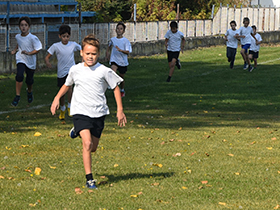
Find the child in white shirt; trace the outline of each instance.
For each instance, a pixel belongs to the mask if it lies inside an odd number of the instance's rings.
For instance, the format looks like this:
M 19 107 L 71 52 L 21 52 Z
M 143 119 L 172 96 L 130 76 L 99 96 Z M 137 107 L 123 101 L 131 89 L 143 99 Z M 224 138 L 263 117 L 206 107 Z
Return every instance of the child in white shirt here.
M 232 69 L 234 65 L 235 58 L 238 45 L 238 39 L 235 38 L 237 34 L 238 36 L 239 31 L 236 28 L 236 23 L 234 20 L 230 22 L 231 29 L 228 29 L 225 35 L 225 38 L 227 46 L 227 53 L 226 53 L 228 60 L 229 63 L 230 61 L 230 68 Z
M 48 50 L 48 54 L 45 58 L 45 62 L 47 66 L 47 67 L 51 68 L 52 66 L 49 60 L 52 55 L 56 54 L 57 60 L 57 85 L 60 89 L 65 82 L 69 71 L 72 66 L 75 65 L 74 53 L 75 51 L 79 51 L 81 50 L 81 46 L 75 42 L 71 41 L 69 41 L 71 34 L 71 30 L 70 26 L 66 25 L 61 25 L 59 29 L 59 37 L 61 40 L 61 42 L 54 43 Z M 66 108 L 65 103 L 65 96 L 62 96 L 60 100 L 60 112 L 59 119 L 63 120 L 64 119 L 65 119 Z M 70 111 L 71 102 L 72 94 L 72 88 L 69 88 L 69 91 L 67 92 L 68 102 L 68 106 L 67 108 L 68 114 L 71 118 Z
M 127 66 L 129 65 L 128 60 L 128 56 L 132 51 L 131 45 L 128 39 L 123 36 L 126 27 L 124 23 L 120 22 L 119 22 L 116 27 L 116 32 L 117 36 L 110 39 L 107 50 L 106 51 L 106 57 L 110 64 L 112 69 L 116 72 L 118 71 L 120 76 L 124 79 L 125 74 L 127 70 Z M 123 97 L 125 96 L 124 83 L 125 85 L 124 80 L 120 85 L 121 96 Z M 111 55 L 110 57 L 110 53 L 111 51 Z
M 20 97 L 21 89 L 23 84 L 24 76 L 24 71 L 26 74 L 26 79 L 25 81 L 27 85 L 27 99 L 30 104 L 33 100 L 33 91 L 34 75 L 36 67 L 36 54 L 42 49 L 42 45 L 38 37 L 34 35 L 29 32 L 30 28 L 31 22 L 30 18 L 26 16 L 19 18 L 19 27 L 21 31 L 21 34 L 17 34 L 15 38 L 16 38 L 17 42 L 16 48 L 11 52 L 12 55 L 16 54 L 17 71 L 16 78 L 16 95 L 14 99 L 11 104 L 11 105 L 16 107 L 20 101 Z
M 86 177 L 86 186 L 92 189 L 96 189 L 96 182 L 93 178 L 91 165 L 92 161 L 91 157 L 91 153 L 96 151 L 104 125 L 105 116 L 109 114 L 109 110 L 106 101 L 105 93 L 108 88 L 109 87 L 114 90 L 114 94 L 117 106 L 117 113 L 118 125 L 125 126 L 126 121 L 126 117 L 123 111 L 122 101 L 119 87 L 117 86 L 124 80 L 116 74 L 113 70 L 97 62 L 100 52 L 100 44 L 98 40 L 94 38 L 94 35 L 90 34 L 85 37 L 82 42 L 82 49 L 80 53 L 84 62 L 73 66 L 71 68 L 65 83 L 61 88 L 55 97 L 51 106 L 51 113 L 54 115 L 59 106 L 60 99 L 75 83 L 72 100 L 71 109 L 71 114 L 73 117 L 74 126 L 70 132 L 71 139 L 80 135 L 83 143 L 83 160 Z
M 256 40 L 255 41 L 252 37 L 251 40 L 252 38 L 251 43 L 251 45 L 249 51 L 249 60 L 254 61 L 254 68 L 252 70 L 257 68 L 257 60 L 259 56 L 260 45 L 262 41 L 262 38 L 260 34 L 256 32 L 256 27 L 254 24 L 252 27 Z

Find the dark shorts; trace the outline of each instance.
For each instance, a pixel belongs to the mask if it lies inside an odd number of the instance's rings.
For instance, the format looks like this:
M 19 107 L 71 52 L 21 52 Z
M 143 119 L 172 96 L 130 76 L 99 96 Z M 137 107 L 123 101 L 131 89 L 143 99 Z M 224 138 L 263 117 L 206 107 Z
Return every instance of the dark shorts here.
M 34 82 L 34 72 L 36 71 L 29 68 L 23 63 L 18 63 L 17 66 L 17 73 L 15 78 L 17 82 L 22 82 L 24 79 L 24 71 L 26 74 L 26 79 L 25 81 L 27 85 L 32 85 Z
M 57 85 L 60 89 L 64 84 L 68 75 L 64 76 L 66 77 L 61 78 L 57 78 Z
M 252 54 L 253 59 L 254 58 L 258 58 L 259 56 L 259 51 L 256 52 L 254 51 L 249 50 L 249 54 Z
M 78 115 L 73 115 L 73 120 L 75 131 L 78 135 L 80 131 L 87 129 L 89 129 L 92 135 L 98 138 L 100 138 L 102 132 L 104 128 L 104 126 L 105 116 L 104 116 L 97 118 L 92 118 L 84 115 L 76 114 Z
M 172 52 L 174 51 L 167 51 L 167 56 L 168 62 L 171 62 L 174 57 L 176 60 L 178 60 L 180 52 L 181 51 Z
M 250 44 L 247 44 L 240 46 L 243 47 L 241 48 L 245 50 L 245 53 L 247 53 L 249 48 L 250 48 Z
M 121 66 L 114 62 L 111 62 L 111 67 L 113 65 L 117 66 L 117 70 L 118 70 L 120 74 L 125 74 L 127 71 L 127 66 Z

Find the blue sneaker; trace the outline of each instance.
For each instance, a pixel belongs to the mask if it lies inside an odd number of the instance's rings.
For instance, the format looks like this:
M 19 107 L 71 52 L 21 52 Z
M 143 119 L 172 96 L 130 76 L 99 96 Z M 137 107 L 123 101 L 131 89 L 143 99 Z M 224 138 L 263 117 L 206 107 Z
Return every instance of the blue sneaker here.
M 253 66 L 250 66 L 248 71 L 251 72 L 255 69 L 254 68 Z
M 181 64 L 179 59 L 177 59 L 176 64 L 177 68 L 180 69 L 181 69 Z
M 20 96 L 16 95 L 14 99 L 11 104 L 12 106 L 16 107 L 18 104 L 20 100 Z
M 28 103 L 32 103 L 34 98 L 33 96 L 33 92 L 30 92 L 29 94 L 28 89 L 26 89 L 27 95 Z
M 249 66 L 247 63 L 244 63 L 244 65 L 243 70 L 247 70 Z
M 96 182 L 96 180 L 90 180 L 86 182 L 86 187 L 90 189 L 97 189 Z
M 74 127 L 70 130 L 69 135 L 71 138 L 75 138 L 79 136 L 78 134 L 77 136 L 77 132 L 76 134 Z

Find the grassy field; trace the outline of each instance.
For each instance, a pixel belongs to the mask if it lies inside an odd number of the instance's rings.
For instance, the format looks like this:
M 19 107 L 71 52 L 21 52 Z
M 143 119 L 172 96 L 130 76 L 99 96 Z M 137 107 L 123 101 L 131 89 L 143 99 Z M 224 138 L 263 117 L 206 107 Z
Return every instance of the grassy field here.
M 165 82 L 168 74 L 167 55 L 160 55 L 130 59 L 130 63 L 126 78 L 126 96 L 123 100 L 125 112 L 128 120 L 126 127 L 119 129 L 115 115 L 116 107 L 112 91 L 106 91 L 111 114 L 106 118 L 106 123 L 97 152 L 93 156 L 93 173 L 98 182 L 98 190 L 90 191 L 84 187 L 85 177 L 82 160 L 82 146 L 80 138 L 72 139 L 67 135 L 72 126 L 71 118 L 61 121 L 50 114 L 49 106 L 57 91 L 55 71 L 40 71 L 35 74 L 34 102 L 29 106 L 24 91 L 18 107 L 12 108 L 10 104 L 14 96 L 15 88 L 14 75 L 0 75 L 0 102 L 0 209 L 65 209 L 130 210 L 235 209 L 280 209 L 278 186 L 280 180 L 279 151 L 280 145 L 279 114 L 280 106 L 279 89 L 280 49 L 276 46 L 262 46 L 257 70 L 250 73 L 243 70 L 241 57 L 238 52 L 235 69 L 230 69 L 225 54 L 225 47 L 214 47 L 187 51 L 181 55 L 182 70 L 176 70 L 170 83 Z M 39 175 L 34 174 L 36 167 L 42 169 Z M 41 136 L 33 136 L 38 131 Z

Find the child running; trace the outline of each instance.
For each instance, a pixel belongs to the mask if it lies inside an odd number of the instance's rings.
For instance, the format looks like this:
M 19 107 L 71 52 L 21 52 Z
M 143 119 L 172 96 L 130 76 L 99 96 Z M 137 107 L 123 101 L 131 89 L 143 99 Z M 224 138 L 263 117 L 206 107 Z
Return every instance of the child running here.
M 251 39 L 251 45 L 249 51 L 249 59 L 251 62 L 254 61 L 254 67 L 250 69 L 252 70 L 250 72 L 254 69 L 256 70 L 257 66 L 257 60 L 259 56 L 260 45 L 262 41 L 262 38 L 260 34 L 256 32 L 256 28 L 257 29 L 255 25 L 252 26 L 253 32 L 253 33 L 257 41 L 256 41 L 252 38 L 251 37 L 252 41 Z
M 70 130 L 70 135 L 73 139 L 79 135 L 81 136 L 83 145 L 83 160 L 86 177 L 86 186 L 92 189 L 96 189 L 96 180 L 93 179 L 91 164 L 92 164 L 91 153 L 96 151 L 104 125 L 105 116 L 109 114 L 109 109 L 107 105 L 105 93 L 108 87 L 114 90 L 114 94 L 117 106 L 117 117 L 119 126 L 125 126 L 126 122 L 126 117 L 123 111 L 122 101 L 119 87 L 117 86 L 124 80 L 116 74 L 113 70 L 97 62 L 100 52 L 100 44 L 98 40 L 94 38 L 93 33 L 85 37 L 82 42 L 82 49 L 79 54 L 82 56 L 83 62 L 71 67 L 65 83 L 61 88 L 55 97 L 51 106 L 51 112 L 54 116 L 56 110 L 59 108 L 59 102 L 61 97 L 75 84 L 72 100 L 71 109 L 71 115 L 73 115 L 73 119 L 74 127 Z
M 234 38 L 237 36 L 235 35 L 240 35 L 237 33 L 239 33 L 237 29 L 236 28 L 236 23 L 234 20 L 230 22 L 230 25 L 231 29 L 228 29 L 225 35 L 225 38 L 227 46 L 227 50 L 226 55 L 228 59 L 228 62 L 230 62 L 230 66 L 231 70 L 233 68 L 236 54 L 236 52 L 238 45 L 238 39 Z
M 169 82 L 171 81 L 171 78 L 174 72 L 175 66 L 175 64 L 179 70 L 181 67 L 180 61 L 179 58 L 180 51 L 183 53 L 185 43 L 185 39 L 183 33 L 179 31 L 178 30 L 178 25 L 176 21 L 172 21 L 170 24 L 170 28 L 165 35 L 165 45 L 167 49 L 167 53 L 169 68 L 169 73 L 168 77 L 166 81 Z
M 34 35 L 29 32 L 30 28 L 31 22 L 30 18 L 26 16 L 19 18 L 19 28 L 21 32 L 15 36 L 17 43 L 15 49 L 11 51 L 12 55 L 16 54 L 17 73 L 15 78 L 16 80 L 16 95 L 14 99 L 11 104 L 12 106 L 16 107 L 20 101 L 20 97 L 21 89 L 23 84 L 24 76 L 24 71 L 26 74 L 26 78 L 25 82 L 27 85 L 27 100 L 29 104 L 34 100 L 33 93 L 34 74 L 36 67 L 36 54 L 42 49 L 42 45 L 38 37 Z
M 106 57 L 110 64 L 112 69 L 116 72 L 118 71 L 119 72 L 119 76 L 124 79 L 125 74 L 127 71 L 127 66 L 129 65 L 128 60 L 128 56 L 132 51 L 131 45 L 128 39 L 123 36 L 125 32 L 126 27 L 124 23 L 120 22 L 119 22 L 116 27 L 116 32 L 117 36 L 110 39 L 107 50 L 106 51 Z M 125 92 L 124 87 L 125 83 L 123 80 L 120 85 L 121 97 L 125 97 Z M 110 53 L 111 51 L 111 55 L 110 57 Z
M 249 26 L 250 21 L 248 17 L 245 17 L 243 20 L 243 22 L 244 26 L 240 27 L 239 31 L 239 35 L 236 36 L 236 38 L 241 38 L 241 48 L 242 46 L 241 52 L 240 52 L 242 56 L 244 61 L 244 65 L 243 69 L 246 70 L 248 69 L 250 73 L 250 70 L 251 72 L 253 67 L 250 64 L 250 62 L 248 56 L 248 51 L 250 47 L 251 43 L 251 36 L 257 41 L 253 33 L 253 31 L 252 27 Z
M 68 74 L 70 68 L 74 65 L 75 65 L 74 53 L 75 51 L 79 51 L 81 50 L 81 46 L 75 42 L 71 41 L 69 41 L 71 34 L 71 30 L 70 26 L 66 25 L 61 25 L 59 29 L 59 37 L 61 41 L 53 44 L 48 50 L 48 54 L 45 58 L 45 62 L 48 68 L 51 68 L 52 66 L 50 62 L 50 57 L 54 54 L 56 54 L 57 58 L 57 85 L 60 89 L 61 88 L 63 84 L 64 84 Z M 60 112 L 59 119 L 61 120 L 65 119 L 66 108 L 65 103 L 65 96 L 60 97 Z M 68 102 L 67 112 L 68 110 L 68 116 L 71 117 L 70 112 L 71 101 L 72 95 L 72 87 L 68 90 L 67 94 Z

